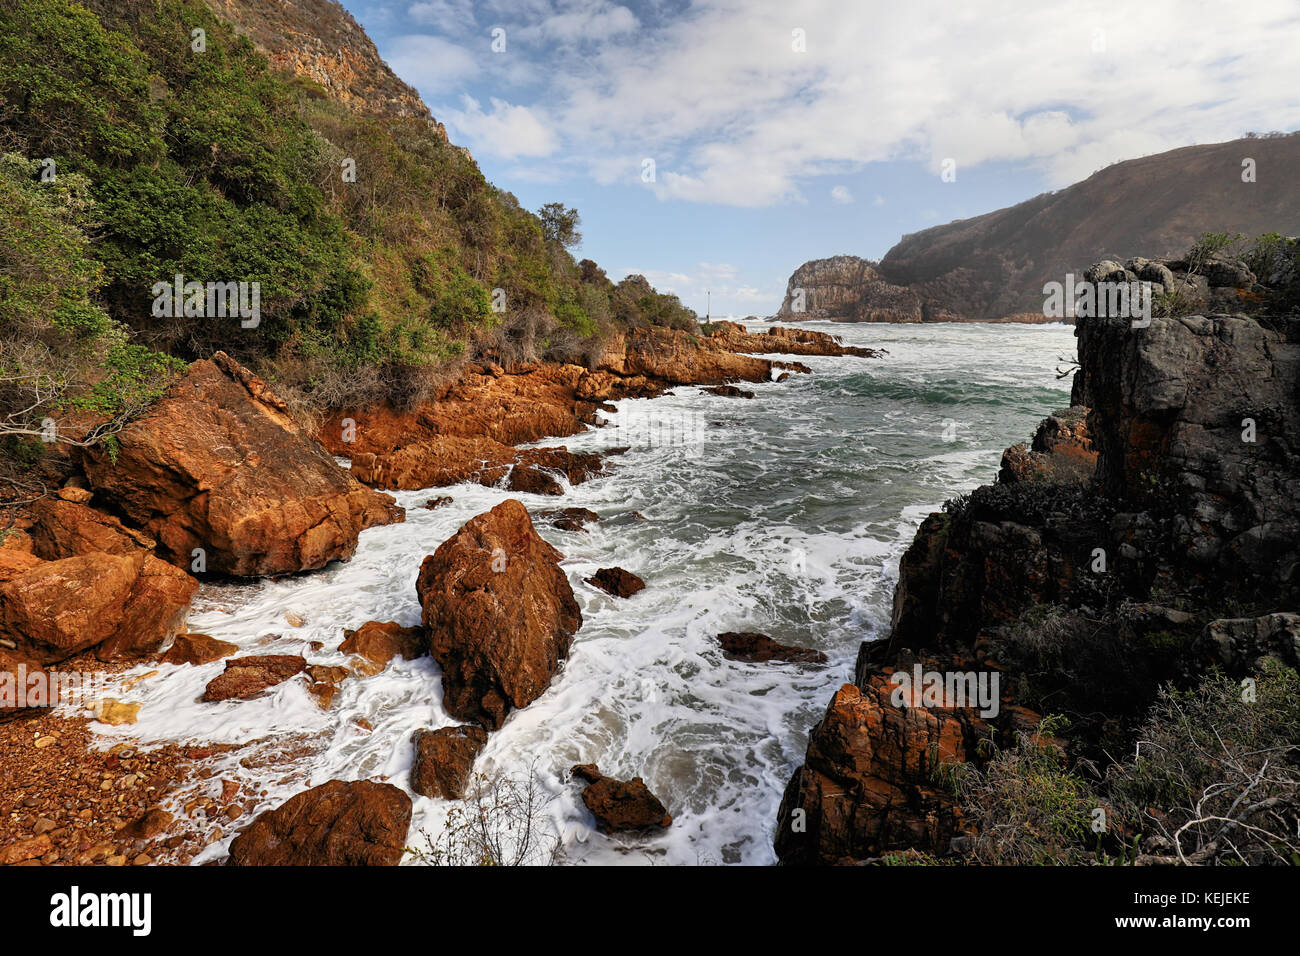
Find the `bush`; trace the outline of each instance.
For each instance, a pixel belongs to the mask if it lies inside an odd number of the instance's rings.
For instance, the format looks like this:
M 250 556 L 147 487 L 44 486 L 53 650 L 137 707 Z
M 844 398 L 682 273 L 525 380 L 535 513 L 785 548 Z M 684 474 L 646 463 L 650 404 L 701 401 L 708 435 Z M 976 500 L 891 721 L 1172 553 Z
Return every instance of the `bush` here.
M 1300 674 L 1271 662 L 1255 680 L 1253 701 L 1240 682 L 1215 673 L 1190 691 L 1163 690 L 1139 736 L 1133 758 L 1109 772 L 1107 782 L 1117 808 L 1130 825 L 1143 834 L 1139 862 L 1195 864 L 1227 863 L 1300 865 Z
M 547 817 L 547 810 L 554 797 L 547 793 L 534 769 L 525 774 L 488 777 L 477 773 L 470 783 L 466 797 L 449 809 L 443 829 L 436 835 L 420 830 L 425 846 L 406 850 L 419 863 L 440 866 L 499 866 L 550 865 L 559 862 L 561 847 L 560 837 Z

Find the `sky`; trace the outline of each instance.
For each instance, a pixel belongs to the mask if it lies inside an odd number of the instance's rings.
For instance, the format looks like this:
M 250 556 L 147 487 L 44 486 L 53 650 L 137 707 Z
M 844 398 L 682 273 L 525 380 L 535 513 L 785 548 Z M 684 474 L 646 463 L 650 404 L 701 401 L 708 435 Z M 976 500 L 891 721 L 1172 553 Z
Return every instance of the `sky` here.
M 878 260 L 905 234 L 994 210 L 1079 181 L 1114 162 L 1190 145 L 1300 127 L 1300 1 L 1106 0 L 835 0 L 807 2 L 539 0 L 342 0 L 396 73 L 416 88 L 456 145 L 468 146 L 486 177 L 532 210 L 554 200 L 580 210 L 583 241 L 574 254 L 596 260 L 614 280 L 639 272 L 701 314 L 767 317 L 778 309 L 790 273 L 804 261 L 842 253 Z

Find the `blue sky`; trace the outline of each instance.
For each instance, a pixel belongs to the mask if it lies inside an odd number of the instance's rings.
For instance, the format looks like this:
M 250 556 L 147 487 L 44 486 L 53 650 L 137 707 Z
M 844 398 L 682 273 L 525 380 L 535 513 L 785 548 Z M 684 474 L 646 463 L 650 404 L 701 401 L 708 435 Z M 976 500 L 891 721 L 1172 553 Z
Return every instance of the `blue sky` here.
M 703 314 L 708 289 L 714 315 L 769 315 L 778 308 L 789 272 L 808 259 L 844 253 L 879 259 L 903 234 L 989 211 L 1068 185 L 1115 161 L 1264 131 L 1300 128 L 1300 4 L 1287 0 L 1226 4 L 1211 0 L 979 0 L 753 2 L 723 1 L 620 3 L 603 0 L 342 0 L 395 71 L 416 88 L 455 143 L 469 147 L 486 176 L 531 209 L 555 200 L 580 209 L 584 242 L 576 252 L 599 262 L 614 279 L 638 271 Z

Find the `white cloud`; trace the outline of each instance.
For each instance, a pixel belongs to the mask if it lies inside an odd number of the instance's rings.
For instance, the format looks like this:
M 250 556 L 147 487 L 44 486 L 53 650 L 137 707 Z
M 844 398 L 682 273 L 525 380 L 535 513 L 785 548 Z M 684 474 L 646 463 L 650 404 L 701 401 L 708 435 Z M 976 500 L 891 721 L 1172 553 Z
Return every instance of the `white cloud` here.
M 385 45 L 384 56 L 390 67 L 401 77 L 419 90 L 424 98 L 456 86 L 479 71 L 480 61 L 469 50 L 440 36 L 425 34 L 410 34 L 392 39 Z
M 440 33 L 453 35 L 475 28 L 476 22 L 473 0 L 419 0 L 408 7 L 408 15 L 418 23 L 433 27 Z
M 462 96 L 463 109 L 446 111 L 441 118 L 454 133 L 453 141 L 464 140 L 470 144 L 472 151 L 487 153 L 504 159 L 547 156 L 557 148 L 556 139 L 549 127 L 527 107 L 512 104 L 496 98 L 490 100 L 490 111 L 484 112 L 478 100 L 468 96 Z
M 680 11 L 654 3 L 638 13 L 609 0 L 489 0 L 459 49 L 435 37 L 405 37 L 385 49 L 395 69 L 424 92 L 441 120 L 469 78 L 509 83 L 514 105 L 458 112 L 451 120 L 517 157 L 546 156 L 571 174 L 639 186 L 641 158 L 655 158 L 658 178 L 650 187 L 660 199 L 747 206 L 804 201 L 804 192 L 817 177 L 843 177 L 874 161 L 908 160 L 937 173 L 944 158 L 953 158 L 959 174 L 987 162 L 1015 162 L 1039 166 L 1052 187 L 1065 186 L 1114 161 L 1193 143 L 1227 140 L 1249 129 L 1300 128 L 1300 98 L 1293 95 L 1300 68 L 1300 9 L 1294 0 L 1257 0 L 1236 6 L 1203 0 L 1156 0 L 1117 6 L 1110 0 L 986 0 L 975 6 L 928 0 L 905 4 L 804 0 L 766 6 L 730 0 L 698 0 Z M 419 0 L 410 7 L 428 24 L 451 27 L 460 21 L 466 0 Z M 499 23 L 508 29 L 509 54 L 487 58 L 486 29 Z M 791 29 L 805 30 L 806 52 L 792 50 Z
M 836 185 L 831 189 L 830 194 L 833 201 L 840 204 L 850 204 L 854 202 L 854 198 L 851 192 L 846 186 L 840 185 Z

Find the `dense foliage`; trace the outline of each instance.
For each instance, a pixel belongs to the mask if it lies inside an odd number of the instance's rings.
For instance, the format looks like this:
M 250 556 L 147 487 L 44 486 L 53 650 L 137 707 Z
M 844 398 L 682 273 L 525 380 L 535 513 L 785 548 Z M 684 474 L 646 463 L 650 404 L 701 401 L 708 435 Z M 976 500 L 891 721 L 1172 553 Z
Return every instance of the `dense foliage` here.
M 363 115 L 329 98 L 315 83 L 274 72 L 264 57 L 196 0 L 0 0 L 0 149 L 9 154 L 8 176 L 43 189 L 38 164 L 52 166 L 58 190 L 79 183 L 95 225 L 82 225 L 82 253 L 70 263 L 66 295 L 118 329 L 134 331 L 134 348 L 154 349 L 187 361 L 223 349 L 271 377 L 305 410 L 379 400 L 415 402 L 463 356 L 510 351 L 513 357 L 579 359 L 619 325 L 694 324 L 694 314 L 634 276 L 616 286 L 593 264 L 577 264 L 565 247 L 577 241 L 577 212 L 551 203 L 540 218 L 485 180 L 470 156 L 423 119 Z M 253 325 L 225 315 L 156 315 L 154 284 L 179 277 L 201 283 L 258 283 L 261 318 Z M 52 279 L 10 274 L 11 297 L 40 296 L 35 285 Z M 12 184 L 5 191 L 6 217 L 19 217 Z

